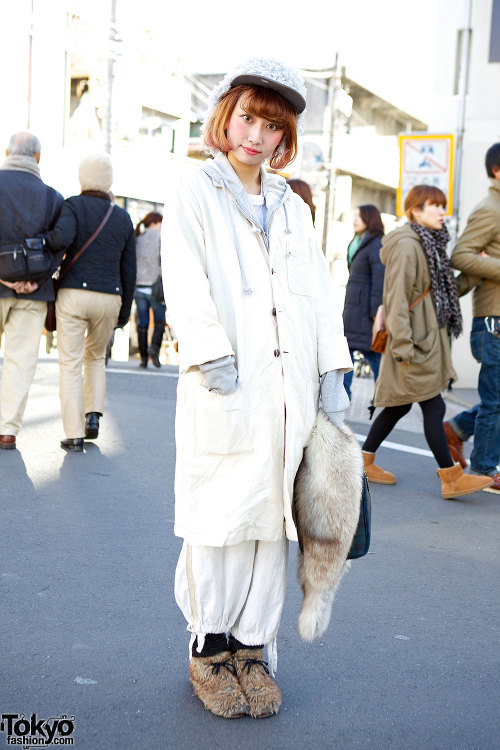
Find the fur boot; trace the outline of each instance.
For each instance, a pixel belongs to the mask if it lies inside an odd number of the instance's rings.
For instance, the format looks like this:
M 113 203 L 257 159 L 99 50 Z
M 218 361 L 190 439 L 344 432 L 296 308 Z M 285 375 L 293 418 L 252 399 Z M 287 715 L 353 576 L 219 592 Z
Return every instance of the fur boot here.
M 311 641 L 324 633 L 328 626 L 335 593 L 342 576 L 350 568 L 347 558 L 357 526 L 359 518 L 362 487 L 363 461 L 359 444 L 351 430 L 345 424 L 341 429 L 330 422 L 320 409 L 296 476 L 294 488 L 294 518 L 299 538 L 298 575 L 304 597 L 298 624 L 299 633 L 304 640 Z
M 192 657 L 189 664 L 190 679 L 195 693 L 207 709 L 216 715 L 226 718 L 239 718 L 249 713 L 250 708 L 236 676 L 236 672 L 232 659 L 232 655 L 228 650 L 209 657 Z
M 263 650 L 254 648 L 246 649 L 242 648 L 236 651 L 233 656 L 233 661 L 237 677 L 249 704 L 249 714 L 255 718 L 265 718 L 277 713 L 282 703 L 282 696 L 281 691 L 270 675 L 266 663 L 263 659 Z

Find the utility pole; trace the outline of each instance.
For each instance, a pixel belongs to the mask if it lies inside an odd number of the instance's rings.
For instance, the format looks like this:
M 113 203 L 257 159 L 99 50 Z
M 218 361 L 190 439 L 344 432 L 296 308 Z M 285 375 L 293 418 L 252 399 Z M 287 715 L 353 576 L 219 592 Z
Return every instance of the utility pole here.
M 111 11 L 109 37 L 108 62 L 107 75 L 107 100 L 106 109 L 105 132 L 105 143 L 104 147 L 107 154 L 111 153 L 112 129 L 112 95 L 114 72 L 115 52 L 116 30 L 116 0 L 111 0 Z
M 467 27 L 461 30 L 460 68 L 458 85 L 459 105 L 455 158 L 454 183 L 454 208 L 455 230 L 458 235 L 458 225 L 460 217 L 460 200 L 463 152 L 463 146 L 465 127 L 466 101 L 470 59 L 470 48 L 472 29 L 471 30 L 472 12 L 472 0 L 467 0 L 467 7 L 466 11 L 467 23 Z
M 330 117 L 328 136 L 328 142 L 327 163 L 328 167 L 327 176 L 327 183 L 325 191 L 324 220 L 323 225 L 322 246 L 323 252 L 326 256 L 328 237 L 328 233 L 330 218 L 333 214 L 335 201 L 335 183 L 336 171 L 334 163 L 334 144 L 336 121 L 336 95 L 338 87 L 338 52 L 335 58 L 335 64 L 328 82 L 328 96 L 327 105 Z

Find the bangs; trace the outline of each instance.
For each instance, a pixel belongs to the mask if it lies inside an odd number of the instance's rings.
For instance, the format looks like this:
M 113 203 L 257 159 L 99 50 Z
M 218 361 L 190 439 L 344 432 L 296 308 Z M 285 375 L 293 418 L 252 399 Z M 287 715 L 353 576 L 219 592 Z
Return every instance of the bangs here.
M 427 201 L 429 205 L 436 205 L 446 208 L 447 202 L 446 196 L 442 190 L 436 186 L 422 185 L 416 185 L 410 189 L 406 197 L 404 205 L 404 211 L 408 218 L 412 221 L 412 211 L 416 208 L 422 209 Z
M 428 195 L 427 200 L 429 204 L 441 206 L 446 209 L 447 200 L 445 195 L 442 190 L 434 186 L 430 186 L 428 189 Z
M 296 120 L 296 114 L 292 106 L 277 91 L 262 87 L 253 86 L 246 87 L 239 105 L 248 113 L 282 126 L 292 117 Z
M 294 160 L 297 154 L 297 115 L 291 104 L 276 91 L 258 86 L 239 85 L 227 91 L 221 98 L 204 126 L 203 133 L 204 144 L 210 149 L 228 153 L 230 145 L 227 139 L 227 128 L 234 109 L 238 101 L 244 112 L 271 122 L 283 130 L 283 136 L 280 144 L 273 153 L 269 162 L 271 168 L 279 170 L 283 168 Z

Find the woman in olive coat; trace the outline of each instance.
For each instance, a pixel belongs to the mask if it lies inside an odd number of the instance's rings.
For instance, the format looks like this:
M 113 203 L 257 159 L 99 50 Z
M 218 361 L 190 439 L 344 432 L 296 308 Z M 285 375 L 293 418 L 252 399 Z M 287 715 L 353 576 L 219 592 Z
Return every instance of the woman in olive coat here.
M 387 327 L 389 334 L 375 390 L 374 405 L 384 407 L 373 424 L 363 446 L 365 470 L 369 481 L 384 484 L 396 484 L 396 476 L 373 463 L 376 451 L 402 417 L 409 412 L 413 403 L 418 402 L 423 414 L 424 434 L 439 467 L 438 474 L 442 482 L 442 497 L 451 498 L 475 492 L 492 484 L 491 478 L 465 475 L 459 463 L 454 464 L 448 448 L 443 425 L 445 406 L 441 393 L 456 378 L 451 359 L 450 336 L 457 337 L 462 331 L 462 321 L 456 284 L 446 251 L 449 235 L 444 224 L 446 198 L 443 192 L 435 187 L 420 185 L 411 189 L 405 200 L 405 213 L 410 222 L 388 234 L 382 242 L 381 260 L 386 267 L 383 300 Z

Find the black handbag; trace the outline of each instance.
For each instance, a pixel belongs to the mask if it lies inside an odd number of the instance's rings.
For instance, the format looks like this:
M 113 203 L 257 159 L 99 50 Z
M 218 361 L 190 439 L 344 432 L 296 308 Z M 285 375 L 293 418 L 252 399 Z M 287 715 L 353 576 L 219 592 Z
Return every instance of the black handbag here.
M 367 478 L 365 473 L 363 473 L 363 484 L 360 508 L 360 514 L 356 531 L 353 540 L 349 554 L 347 559 L 356 559 L 367 554 L 370 546 L 371 530 L 371 498 Z
M 46 245 L 45 238 L 42 236 L 22 240 L 6 241 L 0 242 L 0 279 L 10 282 L 23 281 L 43 281 L 49 278 L 54 270 L 54 256 Z M 47 232 L 53 204 L 52 191 L 48 190 L 46 197 L 45 231 Z
M 25 281 L 40 281 L 49 278 L 54 265 L 54 256 L 47 247 L 43 237 L 37 237 L 17 241 L 0 243 L 0 278 L 8 282 Z
M 160 274 L 152 286 L 152 291 L 151 293 L 153 298 L 158 302 L 164 304 L 164 292 L 163 288 L 162 275 Z

